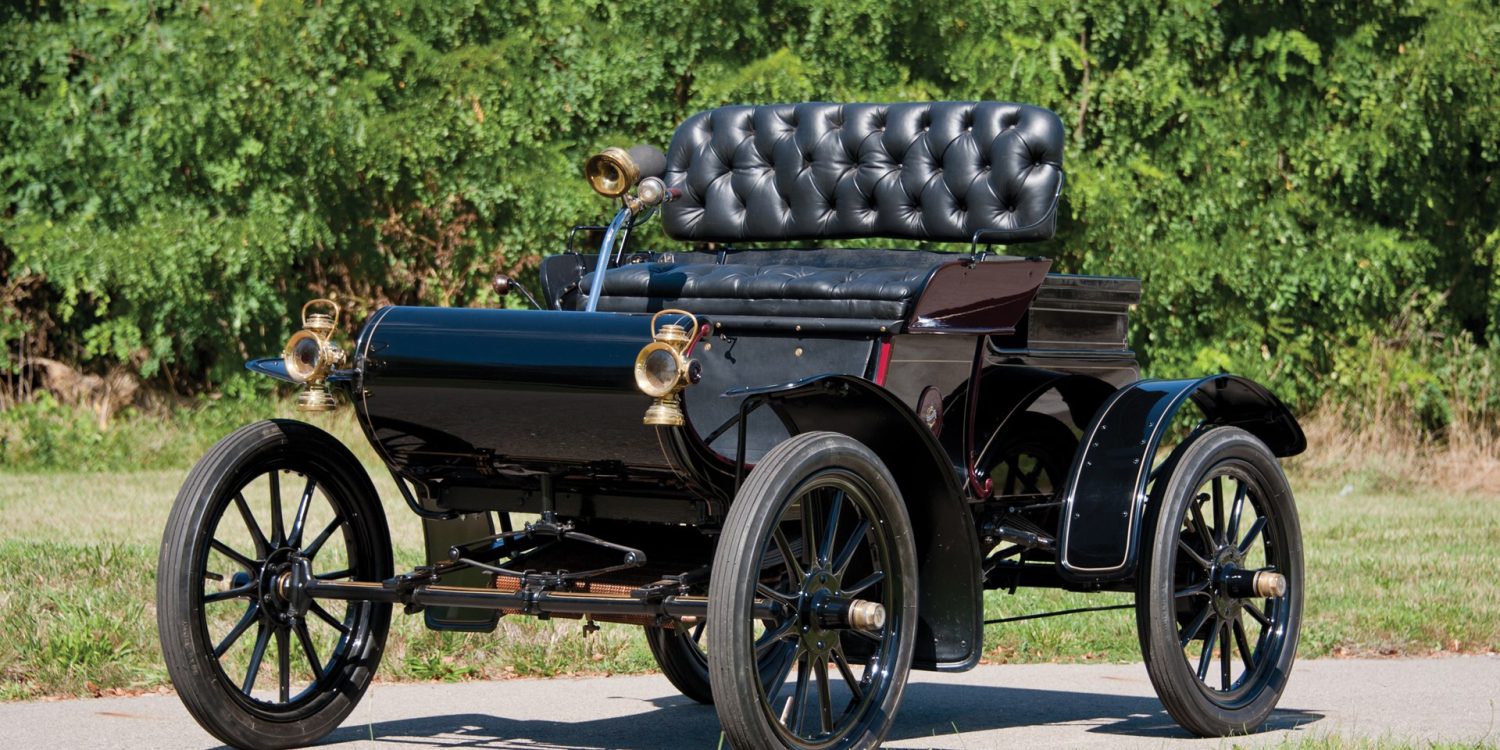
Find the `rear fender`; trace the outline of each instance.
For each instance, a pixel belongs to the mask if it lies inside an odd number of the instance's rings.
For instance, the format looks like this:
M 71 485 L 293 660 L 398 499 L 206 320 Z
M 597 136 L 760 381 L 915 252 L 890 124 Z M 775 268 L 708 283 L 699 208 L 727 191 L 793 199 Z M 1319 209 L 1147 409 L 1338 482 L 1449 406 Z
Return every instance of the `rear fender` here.
M 1138 381 L 1115 392 L 1096 413 L 1084 432 L 1063 490 L 1062 526 L 1060 530 L 1058 566 L 1062 577 L 1076 583 L 1095 584 L 1128 579 L 1135 574 L 1149 482 L 1152 478 L 1153 460 L 1177 411 L 1189 399 L 1204 412 L 1203 425 L 1240 427 L 1262 439 L 1277 457 L 1295 456 L 1306 448 L 1306 438 L 1291 411 L 1273 394 L 1252 380 L 1234 375 L 1217 375 L 1198 379 Z
M 914 413 L 884 388 L 860 378 L 844 375 L 826 375 L 768 390 L 755 390 L 783 418 L 792 434 L 823 430 L 837 432 L 862 442 L 882 458 L 896 480 L 913 525 L 919 564 L 919 594 L 917 636 L 913 668 L 958 671 L 973 667 L 982 652 L 982 589 L 978 542 L 971 513 L 959 483 L 959 475 L 930 431 L 921 424 Z

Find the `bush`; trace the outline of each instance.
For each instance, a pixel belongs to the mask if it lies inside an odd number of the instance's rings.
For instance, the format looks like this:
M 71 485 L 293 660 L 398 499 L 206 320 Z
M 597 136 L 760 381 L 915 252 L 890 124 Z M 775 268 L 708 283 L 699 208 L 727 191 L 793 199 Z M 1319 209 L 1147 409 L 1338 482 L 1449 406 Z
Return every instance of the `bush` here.
M 542 255 L 560 250 L 567 226 L 596 220 L 606 209 L 577 176 L 585 155 L 605 145 L 643 140 L 665 145 L 674 124 L 692 111 L 730 102 L 999 98 L 1051 106 L 1065 119 L 1069 181 L 1058 240 L 1044 248 L 1064 271 L 1141 275 L 1147 291 L 1132 334 L 1150 372 L 1167 376 L 1230 368 L 1263 379 L 1297 405 L 1312 406 L 1357 363 L 1417 299 L 1424 328 L 1487 352 L 1500 327 L 1500 232 L 1493 184 L 1500 158 L 1499 13 L 1491 3 L 1142 2 L 789 0 L 492 3 L 374 0 L 81 4 L 36 0 L 0 10 L 0 130 L 8 147 L 0 151 L 0 368 L 14 373 L 22 357 L 44 353 L 101 370 L 124 363 L 179 393 L 217 389 L 247 355 L 275 349 L 302 299 L 327 292 L 352 307 L 352 321 L 383 303 L 491 304 L 487 270 L 526 271 Z M 1438 384 L 1434 400 L 1463 396 Z

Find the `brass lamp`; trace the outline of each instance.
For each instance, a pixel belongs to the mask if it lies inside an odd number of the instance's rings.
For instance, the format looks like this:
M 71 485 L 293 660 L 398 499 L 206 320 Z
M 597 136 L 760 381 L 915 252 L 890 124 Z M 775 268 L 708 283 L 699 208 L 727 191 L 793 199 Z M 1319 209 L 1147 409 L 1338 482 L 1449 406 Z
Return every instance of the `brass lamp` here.
M 288 376 L 296 382 L 303 384 L 305 388 L 297 397 L 298 410 L 313 412 L 329 411 L 337 406 L 334 397 L 327 387 L 326 378 L 332 370 L 344 361 L 344 353 L 331 339 L 336 327 L 340 311 L 338 304 L 329 299 L 310 300 L 302 309 L 302 329 L 291 336 L 283 350 L 283 360 Z
M 617 147 L 610 147 L 590 157 L 585 164 L 585 177 L 596 192 L 608 198 L 623 198 L 644 178 L 660 175 L 666 168 L 666 157 L 658 148 L 645 144 L 639 144 L 627 150 Z
M 697 363 L 686 359 L 686 352 L 697 334 L 698 320 L 690 313 L 681 310 L 669 309 L 656 313 L 649 324 L 654 340 L 642 349 L 635 360 L 634 375 L 638 389 L 655 400 L 644 415 L 643 424 L 655 426 L 681 426 L 686 423 L 679 396 L 683 388 L 698 381 L 700 370 Z M 657 325 L 665 315 L 676 315 L 687 319 L 688 326 L 678 322 Z

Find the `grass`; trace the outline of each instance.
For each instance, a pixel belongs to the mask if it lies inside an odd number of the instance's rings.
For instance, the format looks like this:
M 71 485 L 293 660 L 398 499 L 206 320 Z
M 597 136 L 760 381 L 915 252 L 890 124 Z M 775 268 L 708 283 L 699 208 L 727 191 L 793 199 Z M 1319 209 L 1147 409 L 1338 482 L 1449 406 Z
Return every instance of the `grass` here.
M 0 629 L 11 635 L 0 641 L 0 700 L 154 690 L 166 684 L 155 630 L 154 575 L 161 530 L 185 469 L 98 473 L 0 473 L 0 567 L 8 581 L 0 591 Z M 1418 488 L 1374 476 L 1294 476 L 1307 546 L 1308 588 L 1301 657 L 1365 655 L 1403 656 L 1500 651 L 1500 496 Z M 504 618 L 494 634 L 435 633 L 425 629 L 420 618 L 397 614 L 380 674 L 382 680 L 452 680 L 579 673 L 631 673 L 655 669 L 638 628 L 608 625 L 586 638 L 578 621 Z M 984 658 L 993 662 L 1131 662 L 1139 659 L 1132 611 L 1122 610 L 987 627 Z M 986 600 L 986 618 L 1131 601 L 1127 594 L 1084 595 L 1025 589 L 1014 595 L 991 591 Z M 420 562 L 421 530 L 388 481 L 372 471 L 385 498 L 399 566 Z M 327 425 L 353 446 L 364 442 L 345 424 Z M 1380 750 L 1396 745 L 1356 744 Z

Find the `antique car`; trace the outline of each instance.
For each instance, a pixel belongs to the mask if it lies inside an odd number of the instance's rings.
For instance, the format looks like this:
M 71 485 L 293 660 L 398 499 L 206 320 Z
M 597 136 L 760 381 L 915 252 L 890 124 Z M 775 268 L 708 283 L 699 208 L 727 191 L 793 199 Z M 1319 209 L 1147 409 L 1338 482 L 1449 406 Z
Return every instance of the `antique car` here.
M 715 706 L 729 744 L 744 748 L 877 747 L 891 728 L 911 669 L 962 671 L 980 662 L 987 623 L 985 591 L 1047 586 L 1081 592 L 1131 592 L 1145 668 L 1168 713 L 1193 735 L 1220 736 L 1257 730 L 1281 698 L 1295 657 L 1304 594 L 1298 512 L 1278 460 L 1306 447 L 1298 421 L 1268 389 L 1236 375 L 1141 380 L 1126 322 L 1141 293 L 1137 279 L 1056 274 L 1038 243 L 1055 235 L 1065 129 L 1050 110 L 1003 102 L 730 106 L 696 114 L 679 125 L 667 150 L 611 148 L 588 160 L 584 176 L 619 208 L 607 226 L 574 228 L 567 250 L 543 259 L 531 310 L 386 306 L 370 316 L 347 351 L 338 344 L 340 306 L 314 299 L 280 357 L 249 361 L 251 370 L 300 385 L 299 406 L 321 412 L 347 402 L 406 506 L 422 520 L 426 556 L 398 569 L 376 485 L 349 448 L 313 425 L 288 419 L 255 422 L 222 439 L 192 470 L 172 509 L 160 556 L 158 620 L 167 667 L 183 703 L 207 731 L 230 745 L 272 749 L 316 742 L 348 716 L 378 669 L 394 604 L 438 630 L 491 631 L 503 615 L 639 624 L 664 675 L 686 696 Z M 639 239 L 653 215 L 675 247 Z M 598 238 L 597 254 L 573 251 L 573 237 Z

